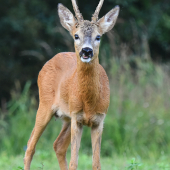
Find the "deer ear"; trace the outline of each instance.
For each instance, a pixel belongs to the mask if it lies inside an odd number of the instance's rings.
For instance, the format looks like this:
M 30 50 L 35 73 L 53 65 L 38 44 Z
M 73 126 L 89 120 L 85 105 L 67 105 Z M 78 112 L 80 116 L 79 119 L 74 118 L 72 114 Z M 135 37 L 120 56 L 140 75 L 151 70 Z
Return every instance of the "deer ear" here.
M 60 20 L 61 23 L 63 27 L 69 31 L 71 34 L 74 25 L 76 24 L 76 20 L 75 18 L 68 8 L 67 8 L 60 3 L 59 5 L 58 3 L 58 12 Z
M 98 23 L 99 27 L 102 32 L 102 34 L 103 34 L 111 30 L 115 24 L 119 13 L 119 8 L 120 10 L 119 6 L 117 6 L 110 11 L 104 16 L 100 19 L 99 19 L 97 23 Z

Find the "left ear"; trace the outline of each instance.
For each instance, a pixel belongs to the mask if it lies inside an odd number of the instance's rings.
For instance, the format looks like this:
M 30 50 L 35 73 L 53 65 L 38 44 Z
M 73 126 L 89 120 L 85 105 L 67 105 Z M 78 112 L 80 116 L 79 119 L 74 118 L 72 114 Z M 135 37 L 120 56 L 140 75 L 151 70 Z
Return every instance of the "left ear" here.
M 102 33 L 103 34 L 111 30 L 115 24 L 119 13 L 119 8 L 120 10 L 119 6 L 117 6 L 110 11 L 104 16 L 100 19 L 97 21 L 99 22 L 97 22 Z
M 63 27 L 69 31 L 72 36 L 72 31 L 75 24 L 76 24 L 76 20 L 75 18 L 68 8 L 67 8 L 60 3 L 58 5 L 58 12 L 60 20 L 61 23 Z

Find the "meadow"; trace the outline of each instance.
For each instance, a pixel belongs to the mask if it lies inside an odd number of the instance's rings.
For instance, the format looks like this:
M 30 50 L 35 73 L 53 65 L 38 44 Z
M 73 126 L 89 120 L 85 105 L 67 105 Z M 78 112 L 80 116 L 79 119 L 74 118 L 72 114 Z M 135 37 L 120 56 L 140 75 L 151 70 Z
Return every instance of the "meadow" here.
M 170 163 L 169 159 L 170 155 L 170 98 L 170 80 L 166 66 L 154 64 L 152 61 L 146 61 L 139 58 L 132 58 L 131 60 L 122 62 L 112 61 L 111 66 L 112 66 L 108 74 L 110 79 L 111 99 L 110 106 L 105 121 L 102 139 L 101 154 L 101 164 L 103 170 L 154 170 L 166 170 L 170 169 Z M 16 80 L 15 87 L 11 92 L 11 99 L 8 103 L 6 110 L 0 109 L 0 169 L 7 170 L 12 170 L 23 169 L 23 159 L 26 147 L 26 145 L 34 124 L 38 102 L 35 97 L 34 93 L 30 90 L 31 82 L 27 82 L 23 90 L 21 90 L 20 83 Z M 53 149 L 53 143 L 60 131 L 62 124 L 60 120 L 53 118 L 44 132 L 37 145 L 36 152 L 32 164 L 32 170 L 40 169 L 47 170 L 59 169 L 58 162 Z M 92 156 L 91 149 L 90 128 L 84 127 L 80 150 L 78 170 L 87 170 L 92 169 Z M 67 155 L 68 163 L 70 159 L 70 147 Z

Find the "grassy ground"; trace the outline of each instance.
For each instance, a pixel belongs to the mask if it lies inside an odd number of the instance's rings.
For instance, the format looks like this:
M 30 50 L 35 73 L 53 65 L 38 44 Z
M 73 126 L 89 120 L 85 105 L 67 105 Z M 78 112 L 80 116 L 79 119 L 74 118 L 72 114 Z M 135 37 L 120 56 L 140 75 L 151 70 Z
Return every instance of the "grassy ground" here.
M 131 69 L 128 63 L 120 63 L 120 65 L 114 63 L 110 75 L 111 100 L 109 109 L 105 121 L 102 139 L 101 152 L 101 161 L 103 170 L 122 170 L 126 169 L 133 170 L 137 169 L 148 170 L 166 170 L 170 169 L 170 162 L 168 158 L 170 157 L 170 104 L 170 80 L 169 76 L 162 67 L 152 64 L 154 63 L 141 61 L 136 58 L 134 62 L 136 65 L 137 69 Z M 30 85 L 30 82 L 28 82 L 22 92 L 19 87 L 19 83 L 16 83 L 16 89 L 11 92 L 12 97 L 5 112 L 0 109 L 0 169 L 7 170 L 19 169 L 20 165 L 23 169 L 23 158 L 25 148 L 34 125 L 37 107 L 37 102 L 33 94 L 32 96 L 29 89 Z M 52 146 L 54 141 L 58 135 L 62 126 L 60 121 L 53 118 L 42 135 L 37 145 L 36 152 L 32 165 L 32 169 L 39 169 L 50 170 L 57 169 L 59 170 L 57 160 L 54 153 L 52 150 Z M 90 128 L 84 127 L 81 144 L 79 160 L 79 170 L 86 170 L 92 169 L 91 154 L 92 156 L 91 149 Z M 70 160 L 70 156 L 68 153 L 68 160 Z
M 132 157 L 126 157 L 115 155 L 114 156 L 108 157 L 102 157 L 101 160 L 101 165 L 103 170 L 169 170 L 170 168 L 170 162 L 168 156 L 161 155 L 158 159 L 154 160 L 142 159 L 139 157 L 136 158 Z M 54 153 L 53 154 L 46 151 L 41 151 L 37 150 L 33 160 L 32 162 L 31 169 L 34 170 L 59 170 L 59 167 L 57 159 Z M 0 169 L 5 170 L 16 170 L 23 169 L 23 159 L 24 155 L 12 156 L 8 157 L 5 153 L 3 155 L 3 152 L 0 156 Z M 78 170 L 88 170 L 92 169 L 92 161 L 91 156 L 81 153 L 80 152 L 79 159 Z M 67 160 L 70 160 L 70 153 L 68 153 L 67 158 Z

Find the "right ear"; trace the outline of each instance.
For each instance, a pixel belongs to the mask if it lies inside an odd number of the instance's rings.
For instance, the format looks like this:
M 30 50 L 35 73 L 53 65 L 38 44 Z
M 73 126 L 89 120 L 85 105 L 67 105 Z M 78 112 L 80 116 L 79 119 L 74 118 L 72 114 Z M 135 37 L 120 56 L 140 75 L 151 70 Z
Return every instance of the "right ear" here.
M 115 24 L 119 13 L 120 8 L 118 7 L 120 6 L 116 6 L 116 7 L 109 11 L 105 16 L 98 20 L 98 22 L 97 22 L 102 33 L 103 34 L 111 30 Z
M 75 24 L 76 24 L 76 20 L 75 18 L 68 8 L 67 8 L 60 3 L 58 5 L 58 12 L 61 24 L 62 24 L 62 26 L 66 29 L 72 34 L 72 30 Z

